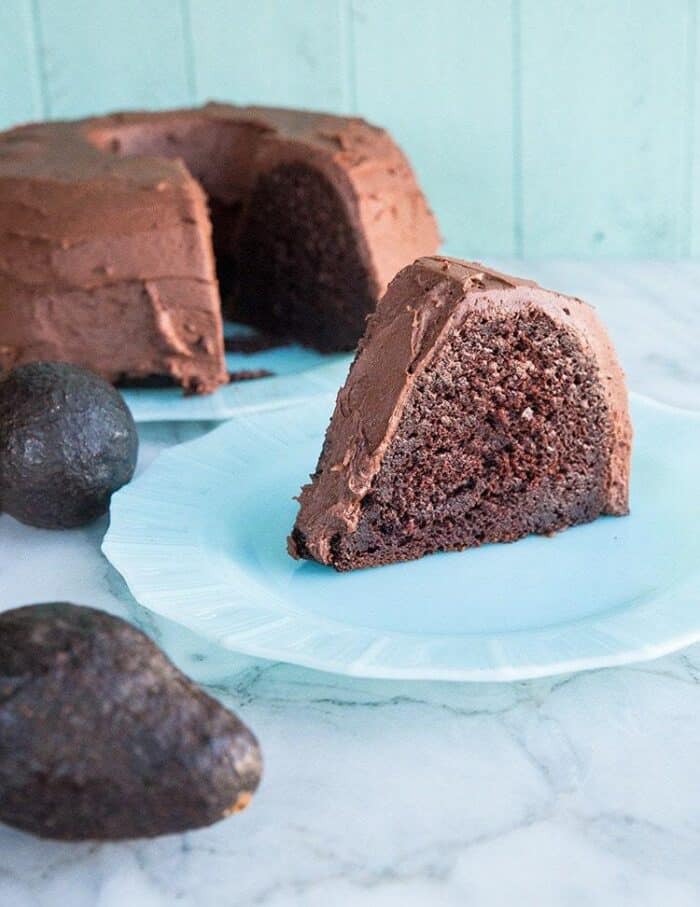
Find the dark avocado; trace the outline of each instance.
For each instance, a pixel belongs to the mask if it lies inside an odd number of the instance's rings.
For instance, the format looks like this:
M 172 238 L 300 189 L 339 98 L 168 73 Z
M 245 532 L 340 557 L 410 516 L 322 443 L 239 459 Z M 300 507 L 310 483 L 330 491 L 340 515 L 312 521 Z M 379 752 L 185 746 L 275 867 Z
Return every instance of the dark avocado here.
M 0 509 L 29 525 L 50 529 L 71 528 L 87 524 L 107 511 L 111 495 L 132 478 L 137 459 L 138 438 L 133 419 L 120 394 L 100 377 L 85 369 L 64 363 L 31 363 L 16 368 L 0 380 Z
M 144 634 L 123 620 L 91 608 L 62 603 L 27 606 L 0 614 L 0 821 L 43 837 L 67 840 L 112 840 L 155 836 L 206 826 L 246 806 L 257 788 L 261 773 L 261 754 L 256 740 L 245 724 L 186 678 Z

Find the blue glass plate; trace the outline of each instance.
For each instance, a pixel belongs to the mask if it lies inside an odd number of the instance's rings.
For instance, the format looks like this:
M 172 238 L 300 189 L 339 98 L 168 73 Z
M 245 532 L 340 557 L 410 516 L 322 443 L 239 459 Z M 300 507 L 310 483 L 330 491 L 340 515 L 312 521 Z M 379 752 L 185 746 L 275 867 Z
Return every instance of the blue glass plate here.
M 334 392 L 343 384 L 352 358 L 350 354 L 324 355 L 298 345 L 288 345 L 248 354 L 226 353 L 226 363 L 229 371 L 265 369 L 274 373 L 271 377 L 236 382 L 221 388 L 210 395 L 184 396 L 180 387 L 123 389 L 122 393 L 136 422 L 225 420 L 239 412 L 263 411 L 310 399 L 320 393 Z M 255 335 L 254 331 L 242 325 L 227 323 L 224 328 L 226 337 Z
M 164 453 L 149 470 L 115 496 L 104 550 L 143 605 L 234 651 L 356 676 L 456 680 L 513 680 L 652 658 L 700 640 L 700 416 L 633 396 L 632 407 L 636 434 L 632 490 L 632 514 L 625 518 L 604 518 L 550 538 L 531 537 L 515 543 L 427 557 L 419 561 L 339 575 L 329 568 L 290 559 L 284 543 L 297 511 L 293 497 L 315 465 L 335 393 L 277 410 L 240 414 L 210 434 Z

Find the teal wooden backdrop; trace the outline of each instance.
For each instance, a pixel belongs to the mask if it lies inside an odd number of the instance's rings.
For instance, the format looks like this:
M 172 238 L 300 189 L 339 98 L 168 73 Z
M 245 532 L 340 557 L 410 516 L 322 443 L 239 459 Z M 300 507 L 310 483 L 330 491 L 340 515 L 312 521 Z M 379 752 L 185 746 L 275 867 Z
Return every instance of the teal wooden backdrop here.
M 683 257 L 700 255 L 700 93 L 697 89 L 698 0 L 7 0 L 0 0 L 0 127 L 31 119 L 73 116 L 119 108 L 191 104 L 211 98 L 316 108 L 359 114 L 390 128 L 408 151 L 441 221 L 447 249 L 456 254 L 486 257 Z

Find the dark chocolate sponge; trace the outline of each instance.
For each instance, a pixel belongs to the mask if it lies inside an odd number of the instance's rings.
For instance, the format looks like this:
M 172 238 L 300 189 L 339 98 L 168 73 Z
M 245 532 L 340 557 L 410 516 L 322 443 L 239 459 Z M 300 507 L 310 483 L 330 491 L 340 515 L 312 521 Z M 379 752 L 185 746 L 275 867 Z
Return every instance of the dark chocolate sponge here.
M 488 542 L 513 541 L 529 533 L 549 534 L 605 514 L 627 514 L 631 432 L 624 379 L 613 349 L 593 309 L 580 300 L 544 290 L 534 283 L 502 275 L 475 264 L 437 257 L 421 259 L 398 274 L 370 320 L 344 388 L 340 392 L 316 472 L 300 496 L 301 507 L 288 547 L 294 557 L 313 559 L 343 570 L 416 558 L 428 553 L 473 547 Z
M 261 755 L 255 738 L 239 719 L 187 679 L 145 635 L 125 621 L 96 610 L 64 603 L 52 603 L 19 608 L 0 614 L 0 820 L 39 836 L 67 840 L 112 840 L 163 835 L 207 825 L 246 807 L 261 778 Z
M 29 525 L 51 529 L 70 528 L 87 524 L 107 511 L 112 493 L 131 480 L 136 465 L 138 438 L 133 419 L 120 394 L 100 377 L 82 368 L 64 363 L 31 363 L 15 369 L 0 380 L 0 509 Z
M 341 199 L 330 182 L 303 164 L 290 164 L 275 170 L 259 180 L 252 197 L 241 245 L 241 259 L 246 265 L 240 270 L 238 303 L 232 314 L 271 333 L 294 339 L 325 352 L 354 349 L 363 332 L 367 315 L 374 307 L 376 294 L 362 261 L 352 226 L 345 216 Z

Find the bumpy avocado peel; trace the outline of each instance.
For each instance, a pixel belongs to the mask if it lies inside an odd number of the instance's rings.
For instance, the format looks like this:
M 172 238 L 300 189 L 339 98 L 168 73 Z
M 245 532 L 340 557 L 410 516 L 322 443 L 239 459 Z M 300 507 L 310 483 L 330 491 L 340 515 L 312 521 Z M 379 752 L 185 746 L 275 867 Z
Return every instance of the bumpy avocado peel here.
M 129 623 L 103 612 L 66 603 L 51 603 L 18 608 L 0 614 L 0 820 L 39 836 L 67 840 L 112 840 L 154 836 L 206 826 L 246 806 L 260 782 L 261 756 L 257 741 L 245 725 L 181 673 L 149 638 Z
M 87 524 L 107 511 L 112 493 L 131 480 L 136 465 L 138 438 L 133 419 L 120 394 L 100 377 L 83 368 L 63 363 L 31 363 L 15 369 L 0 379 L 0 509 L 29 525 L 51 529 L 71 528 Z

